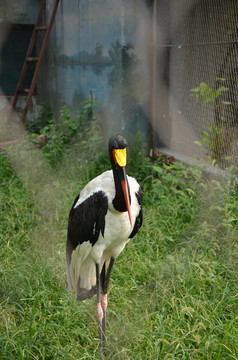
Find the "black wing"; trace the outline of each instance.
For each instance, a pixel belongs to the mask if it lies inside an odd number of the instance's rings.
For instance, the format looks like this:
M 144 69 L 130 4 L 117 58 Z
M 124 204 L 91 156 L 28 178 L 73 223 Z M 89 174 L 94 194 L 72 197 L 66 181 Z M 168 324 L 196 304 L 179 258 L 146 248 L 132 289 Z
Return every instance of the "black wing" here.
M 137 199 L 138 203 L 140 206 L 140 211 L 136 219 L 133 230 L 129 237 L 130 239 L 134 237 L 138 231 L 141 226 L 142 226 L 143 218 L 143 214 L 142 205 L 143 197 L 141 188 L 139 188 L 138 192 L 136 194 Z
M 68 228 L 68 236 L 67 243 L 69 249 L 70 247 L 71 252 L 80 244 L 88 240 L 93 246 L 98 239 L 101 230 L 101 232 L 104 237 L 105 223 L 105 218 L 108 208 L 108 200 L 106 196 L 102 191 L 99 191 L 94 193 L 84 201 L 75 208 L 74 207 L 80 197 L 78 196 L 75 200 L 73 205 L 70 211 L 69 217 Z

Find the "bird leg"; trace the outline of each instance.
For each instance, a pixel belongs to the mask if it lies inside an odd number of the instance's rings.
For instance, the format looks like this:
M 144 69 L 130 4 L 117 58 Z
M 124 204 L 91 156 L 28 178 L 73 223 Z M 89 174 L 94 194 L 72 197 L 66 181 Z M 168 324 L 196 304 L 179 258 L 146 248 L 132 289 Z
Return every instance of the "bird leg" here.
M 96 264 L 96 279 L 97 295 L 97 299 L 96 310 L 98 322 L 99 332 L 100 347 L 103 348 L 104 346 L 103 342 L 102 327 L 103 311 L 101 304 L 100 297 L 100 291 L 101 287 L 100 280 L 99 268 L 99 264 Z
M 115 259 L 111 257 L 110 261 L 106 276 L 105 275 L 105 264 L 104 264 L 101 275 L 102 285 L 102 293 L 100 298 L 102 310 L 103 310 L 102 327 L 102 331 L 103 341 L 107 342 L 106 341 L 106 319 L 107 299 L 107 294 L 109 283 L 110 278 L 113 266 Z
M 106 274 L 106 267 L 104 263 L 102 270 L 100 275 L 99 272 L 99 264 L 96 264 L 96 277 L 97 297 L 97 303 L 96 308 L 99 330 L 100 347 L 105 351 L 106 341 L 106 320 L 107 298 L 107 293 L 111 274 L 113 266 L 115 259 L 111 257 L 108 269 Z M 101 295 L 100 291 L 102 291 Z
M 103 345 L 103 347 L 105 347 L 106 341 L 106 315 L 105 310 L 106 312 L 105 301 L 105 297 L 104 299 L 102 292 L 100 295 L 100 299 L 101 307 L 103 312 L 102 323 L 102 337 L 101 341 Z M 105 282 L 106 270 L 106 264 L 104 263 L 100 276 L 101 284 L 102 288 Z
M 107 292 L 109 284 L 110 278 L 112 271 L 112 270 L 115 260 L 113 257 L 111 257 L 107 272 L 106 276 L 106 278 L 104 274 L 104 281 L 102 283 L 102 294 L 107 294 Z

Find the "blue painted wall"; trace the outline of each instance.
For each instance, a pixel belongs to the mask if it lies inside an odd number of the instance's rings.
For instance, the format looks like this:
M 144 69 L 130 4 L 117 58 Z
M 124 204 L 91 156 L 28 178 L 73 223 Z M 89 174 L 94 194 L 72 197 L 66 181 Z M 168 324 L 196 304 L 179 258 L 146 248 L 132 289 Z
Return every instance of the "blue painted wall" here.
M 89 92 L 93 92 L 94 102 L 98 104 L 97 115 L 102 124 L 103 132 L 106 138 L 112 132 L 130 133 L 134 136 L 139 131 L 147 137 L 149 129 L 148 121 L 149 107 L 149 70 L 150 58 L 149 52 L 150 22 L 150 15 L 146 0 L 131 0 L 127 1 L 121 0 L 61 0 L 58 10 L 53 30 L 41 73 L 39 89 L 46 97 L 55 113 L 65 104 L 76 110 L 80 102 L 89 98 Z M 48 17 L 54 1 L 50 0 L 47 6 Z

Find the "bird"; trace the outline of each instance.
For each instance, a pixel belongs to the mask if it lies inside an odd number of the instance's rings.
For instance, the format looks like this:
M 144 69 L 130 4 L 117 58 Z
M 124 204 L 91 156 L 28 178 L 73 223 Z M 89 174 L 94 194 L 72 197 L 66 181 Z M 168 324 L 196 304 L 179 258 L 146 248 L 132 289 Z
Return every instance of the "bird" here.
M 128 241 L 134 237 L 142 225 L 143 218 L 142 205 L 142 190 L 136 179 L 126 174 L 127 154 L 128 143 L 122 135 L 118 134 L 110 137 L 108 146 L 111 165 L 111 170 L 107 170 L 90 181 L 81 191 L 74 201 L 71 209 L 69 213 L 66 249 L 66 285 L 69 290 L 76 293 L 78 301 L 83 301 L 97 294 L 96 310 L 99 332 L 100 347 L 105 350 L 106 344 L 106 321 L 107 297 L 109 282 L 115 260 L 123 250 Z

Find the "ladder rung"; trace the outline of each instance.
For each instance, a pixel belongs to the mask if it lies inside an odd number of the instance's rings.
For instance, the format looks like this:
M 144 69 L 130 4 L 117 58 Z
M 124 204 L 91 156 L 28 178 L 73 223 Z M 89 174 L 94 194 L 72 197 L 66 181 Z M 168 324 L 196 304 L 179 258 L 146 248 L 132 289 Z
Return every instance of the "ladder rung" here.
M 39 57 L 27 57 L 27 59 L 25 60 L 30 61 L 38 61 L 39 59 Z
M 42 26 L 36 26 L 35 29 L 37 31 L 42 31 L 47 30 L 48 26 L 46 25 Z

